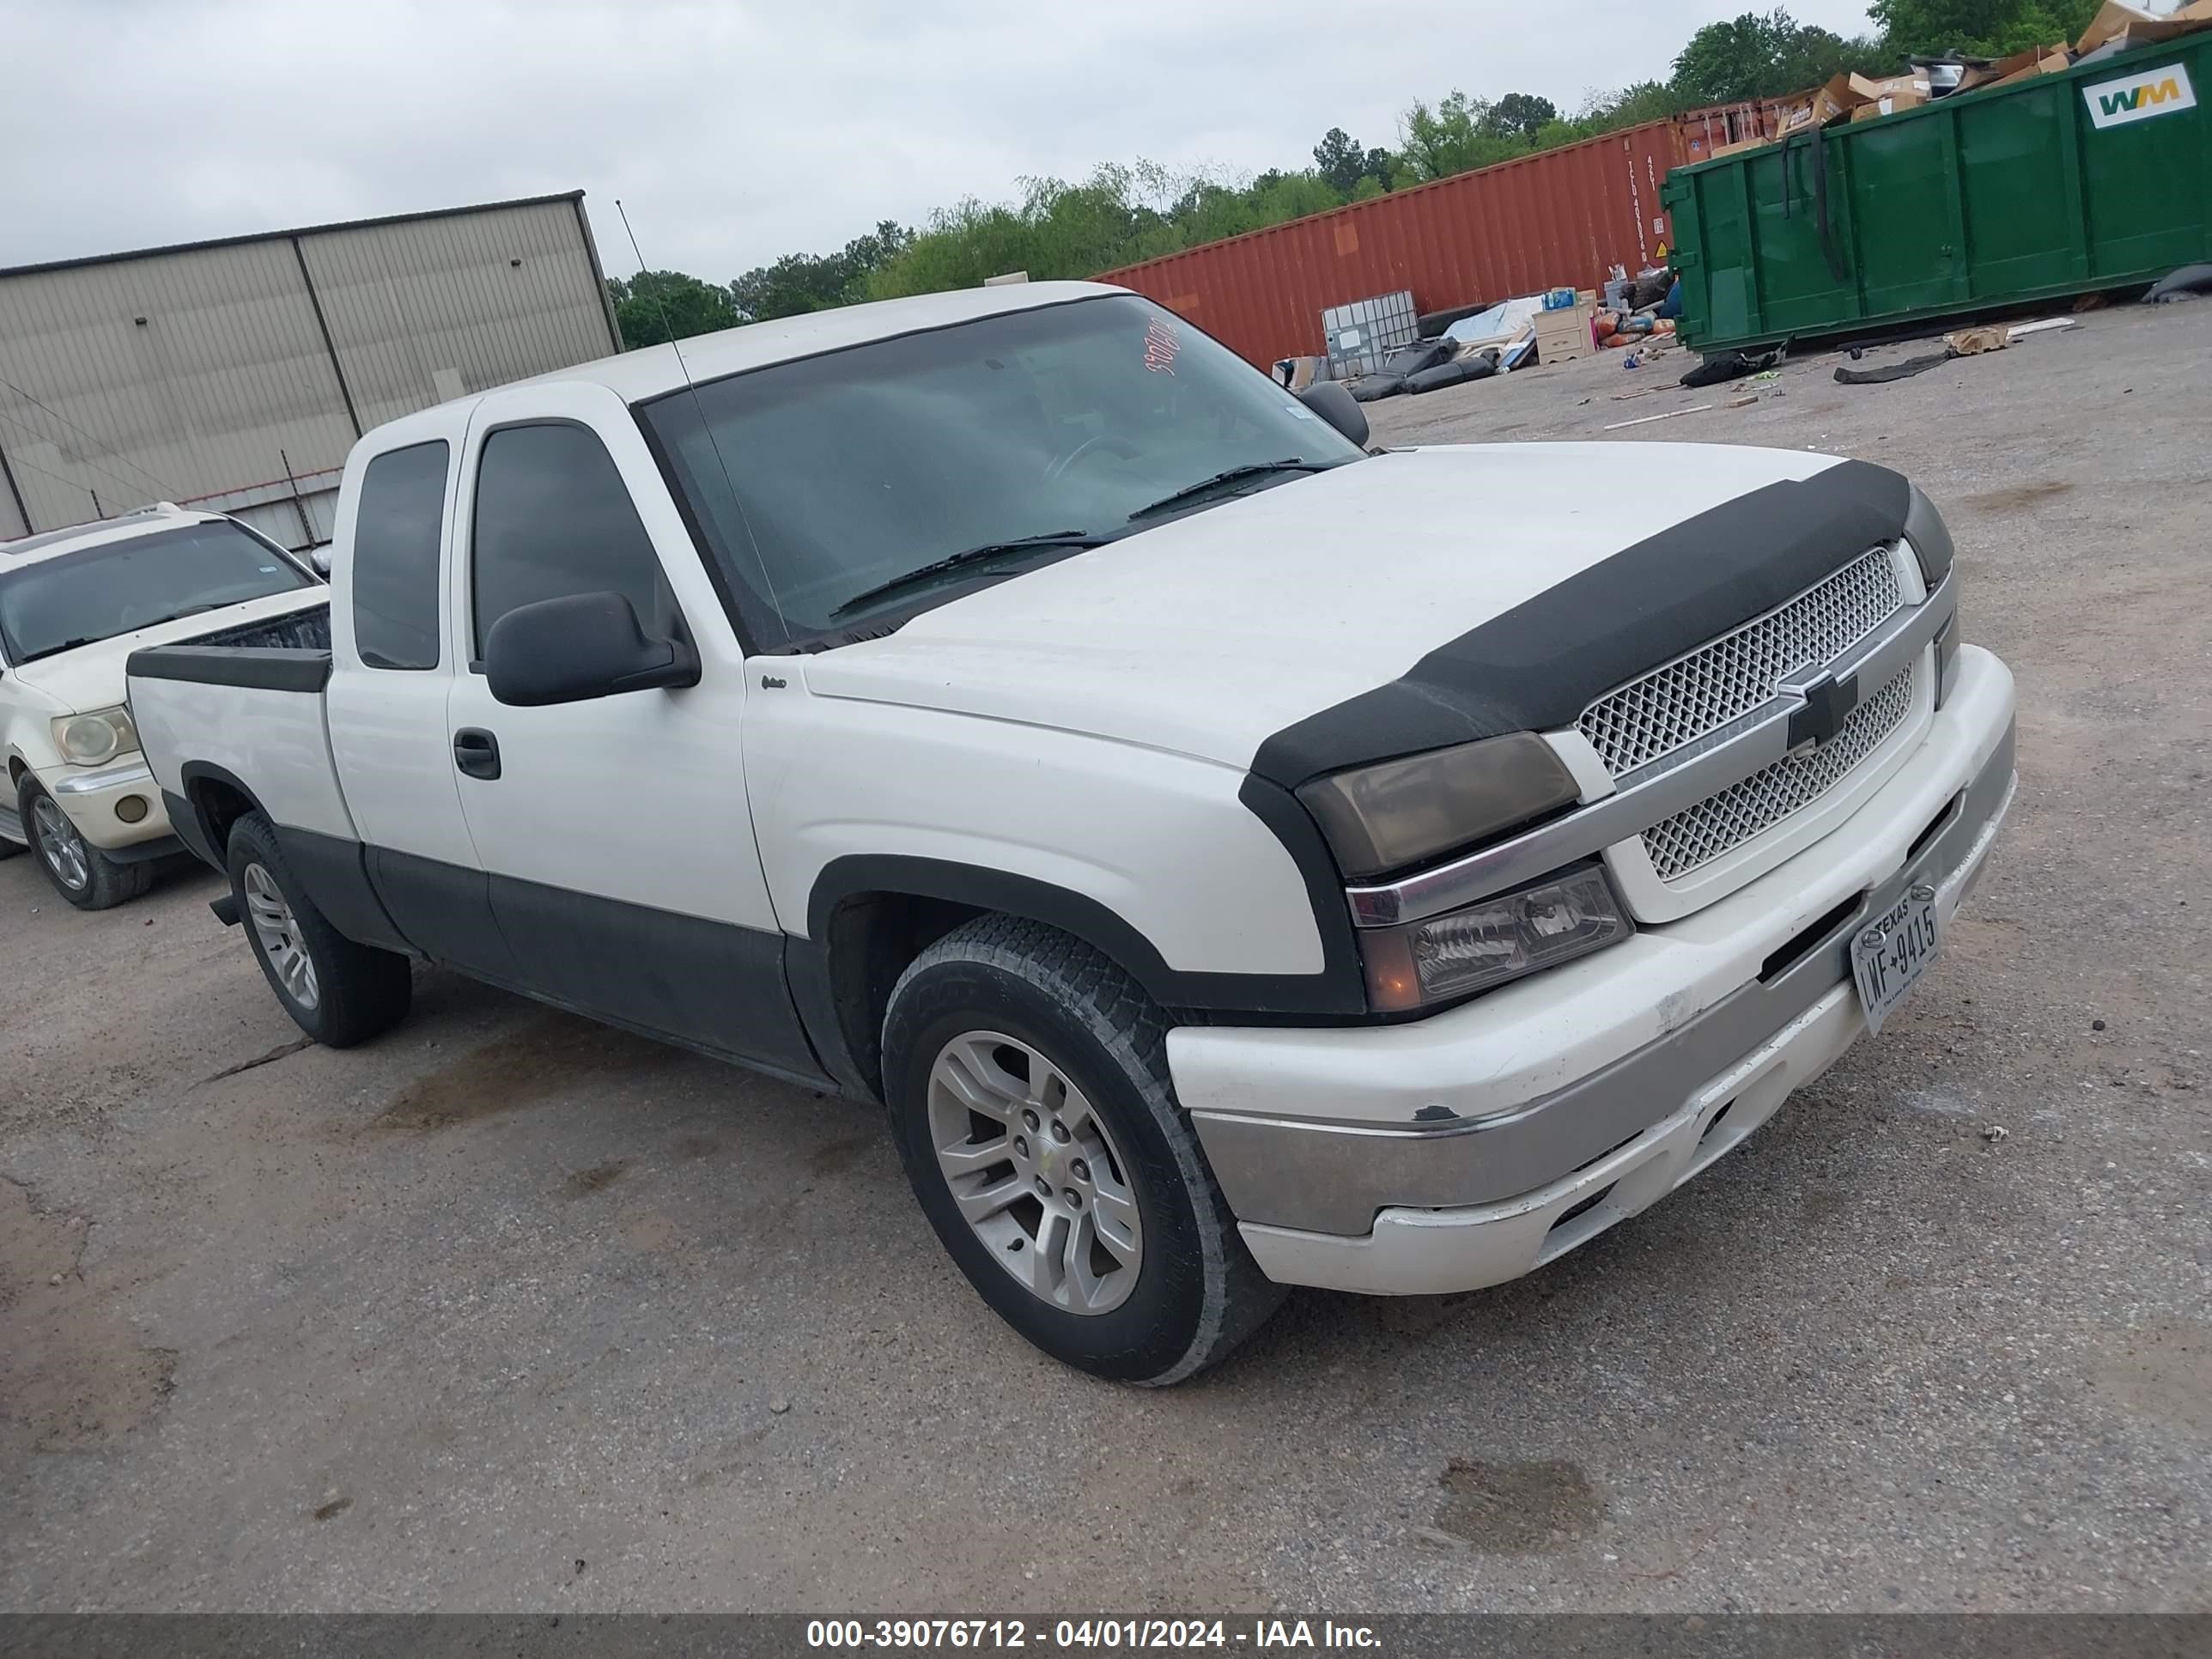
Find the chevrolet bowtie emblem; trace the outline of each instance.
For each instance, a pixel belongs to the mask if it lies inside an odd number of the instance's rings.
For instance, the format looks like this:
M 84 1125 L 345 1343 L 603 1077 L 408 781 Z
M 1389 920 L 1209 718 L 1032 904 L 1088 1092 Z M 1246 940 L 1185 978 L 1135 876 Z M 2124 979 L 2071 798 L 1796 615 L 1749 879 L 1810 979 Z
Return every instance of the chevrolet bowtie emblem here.
M 1825 672 L 1802 689 L 1803 705 L 1790 714 L 1788 734 L 1790 755 L 1814 752 L 1835 737 L 1859 702 L 1856 674 L 1840 681 Z

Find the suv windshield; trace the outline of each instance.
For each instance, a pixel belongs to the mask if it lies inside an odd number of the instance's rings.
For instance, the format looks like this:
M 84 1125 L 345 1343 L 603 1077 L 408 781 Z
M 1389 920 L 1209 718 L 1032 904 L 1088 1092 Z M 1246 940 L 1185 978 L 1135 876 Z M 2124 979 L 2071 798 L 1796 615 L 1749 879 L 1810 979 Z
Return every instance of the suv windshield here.
M 109 543 L 9 570 L 0 552 L 0 642 L 9 663 L 19 665 L 202 611 L 316 585 L 306 573 L 270 545 L 234 523 L 214 520 Z
M 1229 350 L 1165 310 L 1134 295 L 1115 295 L 1021 310 L 753 370 L 655 399 L 639 409 L 757 638 L 771 642 L 870 624 L 1160 522 L 1170 506 L 1182 512 L 1360 458 L 1361 449 Z

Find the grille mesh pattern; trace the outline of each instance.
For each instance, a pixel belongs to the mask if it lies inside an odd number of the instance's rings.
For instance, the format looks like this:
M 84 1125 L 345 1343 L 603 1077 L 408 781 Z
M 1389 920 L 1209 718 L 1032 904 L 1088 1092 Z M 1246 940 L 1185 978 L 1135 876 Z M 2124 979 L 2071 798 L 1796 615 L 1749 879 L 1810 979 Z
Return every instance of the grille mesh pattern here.
M 1887 549 L 1878 546 L 1776 611 L 1737 629 L 1674 663 L 1645 675 L 1590 704 L 1577 723 L 1615 778 L 1669 755 L 1772 698 L 1778 681 L 1804 668 L 1832 663 L 1891 616 L 1903 602 L 1893 562 Z
M 1856 708 L 1827 744 L 1808 754 L 1786 757 L 1645 830 L 1642 839 L 1661 880 L 1671 881 L 1729 851 L 1775 824 L 1832 787 L 1864 759 L 1905 720 L 1912 704 L 1914 673 L 1910 664 L 1878 692 Z

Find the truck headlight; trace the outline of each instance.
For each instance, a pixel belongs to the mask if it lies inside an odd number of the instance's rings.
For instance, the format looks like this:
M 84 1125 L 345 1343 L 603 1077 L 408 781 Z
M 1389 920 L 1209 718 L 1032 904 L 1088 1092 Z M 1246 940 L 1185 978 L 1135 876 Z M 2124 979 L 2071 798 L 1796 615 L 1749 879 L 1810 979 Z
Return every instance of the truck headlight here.
M 1461 997 L 1589 953 L 1628 937 L 1632 930 L 1601 866 L 1587 864 L 1511 892 L 1414 923 L 1358 933 L 1371 1006 L 1376 1012 L 1403 1012 Z
M 61 718 L 52 721 L 53 741 L 66 762 L 73 765 L 92 765 L 104 763 L 118 754 L 135 750 L 139 744 L 127 708 L 119 706 Z
M 1344 877 L 1363 880 L 1480 841 L 1576 802 L 1581 792 L 1548 743 L 1531 733 L 1520 733 L 1445 748 L 1347 770 L 1310 781 L 1295 791 L 1321 827 Z

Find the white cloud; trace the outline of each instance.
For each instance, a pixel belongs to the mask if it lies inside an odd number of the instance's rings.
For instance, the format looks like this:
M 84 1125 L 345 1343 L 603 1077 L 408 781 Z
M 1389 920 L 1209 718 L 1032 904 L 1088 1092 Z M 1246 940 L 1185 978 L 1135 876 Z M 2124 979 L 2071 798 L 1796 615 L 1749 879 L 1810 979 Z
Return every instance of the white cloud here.
M 999 0 L 817 0 L 807 5 L 667 0 L 280 5 L 138 0 L 70 5 L 0 0 L 11 72 L 0 113 L 0 265 L 583 187 L 610 270 L 631 266 L 612 202 L 623 198 L 650 261 L 722 281 L 786 252 L 830 251 L 885 217 L 912 222 L 964 195 L 1006 198 L 1024 175 L 1081 176 L 1099 161 L 1138 159 L 1240 173 L 1304 164 L 1324 130 L 1340 125 L 1367 145 L 1394 143 L 1399 111 L 1458 86 L 1484 95 L 1529 90 L 1571 108 L 1589 90 L 1658 76 L 1696 26 L 1750 7 L 1748 0 L 1589 0 L 1573 8 L 1408 0 L 1386 9 L 1337 0 L 1121 0 L 1111 5 Z M 1795 15 L 1845 33 L 1867 27 L 1852 0 L 1808 0 Z

